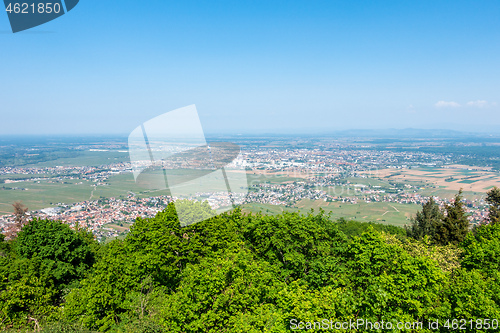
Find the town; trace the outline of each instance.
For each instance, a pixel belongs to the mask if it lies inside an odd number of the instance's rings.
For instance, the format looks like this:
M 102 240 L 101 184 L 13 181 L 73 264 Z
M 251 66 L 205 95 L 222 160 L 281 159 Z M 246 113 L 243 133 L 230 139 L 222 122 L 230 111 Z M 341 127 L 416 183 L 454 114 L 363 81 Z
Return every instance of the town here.
M 410 152 L 397 149 L 376 149 L 370 145 L 348 142 L 326 141 L 302 145 L 295 149 L 293 144 L 285 143 L 280 145 L 249 142 L 242 142 L 240 156 L 227 166 L 229 178 L 233 172 L 246 172 L 248 180 L 248 189 L 239 193 L 233 193 L 233 198 L 217 190 L 210 192 L 196 193 L 183 199 L 198 200 L 207 200 L 213 209 L 218 210 L 254 203 L 292 208 L 303 200 L 350 204 L 386 202 L 408 205 L 421 205 L 432 197 L 442 206 L 450 203 L 458 189 L 463 187 L 465 204 L 471 225 L 483 222 L 486 216 L 487 205 L 485 201 L 485 191 L 498 183 L 498 174 L 491 167 L 458 165 L 457 156 L 450 153 L 427 152 L 415 150 Z M 7 197 L 9 193 L 17 192 L 19 197 L 37 190 L 37 185 L 50 185 L 56 187 L 82 186 L 89 197 L 79 201 L 55 200 L 45 207 L 38 209 L 30 209 L 30 217 L 44 218 L 60 220 L 73 226 L 85 227 L 92 231 L 100 241 L 124 234 L 135 219 L 152 217 L 172 202 L 183 198 L 164 193 L 155 196 L 153 192 L 132 187 L 128 191 L 122 183 L 122 192 L 113 192 L 117 177 L 131 177 L 133 165 L 124 159 L 113 163 L 84 166 L 61 165 L 55 166 L 5 166 L 0 168 L 0 193 Z M 14 215 L 5 212 L 0 217 L 0 228 L 5 230 L 14 220 Z M 118 151 L 102 145 L 98 149 L 86 147 L 91 154 L 104 154 Z M 484 188 L 472 188 L 476 181 Z M 109 189 L 109 195 L 104 195 L 100 189 Z M 202 168 L 200 162 L 193 168 Z M 30 200 L 21 200 L 28 205 Z M 487 180 L 490 187 L 483 184 Z

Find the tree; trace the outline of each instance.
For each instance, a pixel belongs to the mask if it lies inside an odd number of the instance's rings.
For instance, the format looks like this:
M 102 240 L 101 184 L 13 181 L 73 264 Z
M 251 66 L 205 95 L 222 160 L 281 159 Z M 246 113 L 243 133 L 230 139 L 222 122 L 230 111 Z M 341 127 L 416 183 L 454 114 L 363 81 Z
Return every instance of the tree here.
M 57 291 L 54 287 L 52 281 L 46 276 L 39 276 L 38 269 L 41 263 L 40 260 L 36 260 L 18 259 L 18 260 L 7 262 L 2 262 L 2 268 L 0 271 L 0 280 L 5 283 L 0 283 L 0 330 L 10 327 L 13 328 L 20 328 L 30 326 L 35 328 L 39 328 L 39 322 L 45 318 L 56 313 L 55 299 Z
M 435 238 L 436 231 L 436 227 L 440 224 L 444 216 L 439 206 L 432 197 L 428 201 L 422 205 L 422 211 L 417 212 L 416 217 L 413 219 L 411 227 L 407 229 L 408 236 L 413 238 L 417 240 L 421 240 L 426 235 L 433 239 Z
M 10 254 L 12 253 L 12 242 L 6 241 L 6 237 L 5 235 L 0 233 L 0 264 L 1 262 L 1 258 L 5 258 L 6 257 Z
M 136 263 L 135 257 L 133 252 L 129 251 L 125 242 L 117 239 L 109 243 L 103 248 L 103 252 L 94 266 L 92 274 L 81 281 L 80 287 L 72 290 L 66 297 L 66 302 L 64 308 L 64 317 L 68 320 L 79 324 L 89 328 L 98 328 L 102 332 L 109 330 L 116 323 L 118 316 L 126 311 L 124 302 L 128 293 L 141 281 L 140 273 L 140 268 Z
M 437 243 L 442 245 L 451 244 L 457 245 L 463 241 L 469 232 L 469 224 L 462 201 L 462 191 L 461 189 L 457 195 L 456 195 L 452 204 L 450 205 L 445 205 L 446 214 L 441 223 L 436 228 L 435 240 Z
M 30 259 L 40 259 L 40 270 L 41 274 L 47 274 L 54 278 L 55 283 L 62 288 L 70 283 L 75 279 L 82 279 L 88 270 L 93 264 L 95 259 L 95 254 L 89 244 L 89 239 L 85 238 L 82 232 L 76 232 L 67 225 L 57 221 L 33 219 L 22 229 L 18 236 L 16 249 L 21 258 Z
M 499 188 L 495 186 L 495 187 L 490 190 L 487 194 L 487 196 L 486 200 L 489 205 L 488 214 L 488 219 L 489 223 L 494 224 L 495 224 L 500 221 L 500 188 Z
M 21 202 L 16 202 L 12 205 L 14 209 L 14 225 L 9 228 L 6 233 L 6 235 L 8 239 L 12 239 L 16 238 L 18 234 L 26 223 L 27 223 L 27 214 L 28 208 Z
M 331 272 L 337 269 L 338 256 L 346 240 L 345 235 L 338 229 L 337 225 L 331 222 L 322 211 L 316 216 L 312 212 L 307 215 L 284 212 L 277 217 L 260 215 L 250 216 L 243 226 L 243 234 L 247 244 L 251 247 L 258 257 L 267 261 L 278 269 L 282 279 L 286 281 L 302 278 L 317 286 L 328 283 Z
M 461 267 L 450 277 L 451 281 L 446 287 L 444 291 L 448 300 L 451 311 L 449 318 L 467 318 L 468 320 L 480 318 L 498 318 L 500 315 L 500 309 L 498 305 L 498 284 L 497 279 L 487 277 L 486 274 L 477 269 L 467 270 Z M 476 333 L 480 330 L 474 330 Z
M 482 270 L 486 273 L 497 271 L 500 271 L 500 224 L 494 225 L 485 225 L 477 229 L 475 234 L 470 233 L 462 244 L 463 249 L 462 262 L 462 266 L 471 269 L 475 269 Z
M 183 227 L 199 222 L 206 220 L 216 215 L 216 212 L 212 210 L 210 206 L 207 201 L 199 202 L 192 201 L 186 200 L 177 200 L 175 203 L 175 210 L 181 225 Z
M 57 307 L 62 303 L 64 295 L 76 280 L 87 274 L 96 254 L 92 250 L 92 241 L 84 231 L 75 231 L 60 222 L 35 219 L 26 223 L 13 241 L 0 243 L 0 330 L 7 327 L 18 328 L 33 327 L 38 330 L 44 321 L 57 321 Z M 24 207 L 20 212 L 25 212 Z M 18 222 L 24 223 L 19 218 Z
M 24 225 L 26 223 L 27 215 L 28 208 L 21 202 L 15 202 L 13 205 L 14 208 L 15 222 L 20 225 Z
M 125 240 L 115 240 L 103 247 L 92 273 L 80 283 L 80 287 L 71 291 L 67 296 L 64 311 L 64 317 L 71 321 L 77 321 L 86 327 L 106 331 L 117 325 L 125 325 L 129 316 L 130 323 L 140 319 L 147 311 L 147 306 L 150 290 L 157 286 L 168 292 L 173 292 L 178 288 L 183 272 L 188 265 L 198 263 L 202 258 L 213 256 L 229 247 L 239 249 L 242 242 L 236 228 L 236 220 L 241 219 L 241 210 L 224 214 L 182 227 L 178 217 L 178 209 L 181 205 L 170 203 L 165 210 L 148 219 L 137 218 Z M 186 210 L 195 221 L 199 221 L 199 217 L 208 217 L 209 212 L 205 203 L 195 202 L 190 204 L 184 202 Z M 135 312 L 140 307 L 139 317 Z
M 384 317 L 390 320 L 406 321 L 410 318 L 424 317 L 433 317 L 437 310 L 439 302 L 439 292 L 446 280 L 446 276 L 433 259 L 427 256 L 409 252 L 404 249 L 400 241 L 395 237 L 382 234 L 372 229 L 351 241 L 345 255 L 345 263 L 348 269 L 344 276 L 349 280 L 346 289 L 352 288 L 357 304 L 353 313 L 358 313 L 360 318 L 366 318 L 366 320 L 376 320 Z
M 279 291 L 283 289 L 284 284 L 277 280 L 267 263 L 256 258 L 247 250 L 241 250 L 236 253 L 222 253 L 219 257 L 203 259 L 198 265 L 188 265 L 182 275 L 181 284 L 175 293 L 160 302 L 159 313 L 156 320 L 170 332 L 246 332 L 250 331 L 261 332 L 274 324 L 273 315 L 262 322 L 253 320 L 261 312 L 273 312 L 274 308 L 273 304 Z
M 68 262 L 75 263 L 67 253 L 72 247 L 77 254 L 87 246 L 93 254 L 95 243 L 92 235 L 81 230 L 74 231 L 61 223 L 36 219 L 25 226 L 15 240 L 0 243 L 0 330 L 10 329 L 21 332 L 36 329 L 46 332 L 75 332 L 85 328 L 106 332 L 288 332 L 293 330 L 292 319 L 308 323 L 301 326 L 318 332 L 317 319 L 326 318 L 340 322 L 362 319 L 373 323 L 383 321 L 392 323 L 394 329 L 399 321 L 411 323 L 439 320 L 443 325 L 448 318 L 499 318 L 500 311 L 500 223 L 483 226 L 474 234 L 468 231 L 460 191 L 452 204 L 446 206 L 441 219 L 435 219 L 435 241 L 451 243 L 446 246 L 433 245 L 428 235 L 421 240 L 402 238 L 397 230 L 379 229 L 377 224 L 369 225 L 365 233 L 359 225 L 342 221 L 335 223 L 323 214 L 284 213 L 279 216 L 245 215 L 238 209 L 182 227 L 173 203 L 153 218 L 138 218 L 124 240 L 115 240 L 99 248 L 95 263 L 82 280 L 76 280 L 62 291 L 58 276 L 65 271 Z M 197 218 L 207 212 L 205 204 L 189 204 L 191 217 Z M 434 204 L 427 203 L 418 218 L 427 223 L 428 212 L 436 213 Z M 463 232 L 467 233 L 459 248 L 453 244 L 460 241 Z M 341 230 L 350 231 L 350 237 L 345 236 Z M 1 250 L 11 245 L 11 251 Z

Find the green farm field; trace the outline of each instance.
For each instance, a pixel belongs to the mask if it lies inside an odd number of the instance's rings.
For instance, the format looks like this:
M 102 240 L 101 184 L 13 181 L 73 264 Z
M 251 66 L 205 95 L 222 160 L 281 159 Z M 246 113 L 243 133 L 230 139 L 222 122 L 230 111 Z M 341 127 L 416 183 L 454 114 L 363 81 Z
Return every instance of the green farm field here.
M 373 178 L 350 177 L 346 179 L 352 184 L 357 184 L 369 186 L 391 187 L 392 187 L 390 183 L 387 181 L 374 178 Z
M 129 191 L 137 191 L 138 194 L 143 194 L 148 197 L 153 195 L 146 195 L 146 190 L 136 186 L 132 175 L 118 175 L 110 178 L 109 182 L 104 185 L 98 185 L 94 182 L 85 180 L 64 180 L 64 182 L 54 180 L 26 181 L 7 184 L 0 184 L 0 215 L 8 214 L 12 213 L 12 204 L 17 201 L 22 201 L 27 206 L 29 210 L 37 210 L 53 206 L 58 203 L 69 204 L 90 200 L 95 200 L 101 197 L 126 197 Z M 13 189 L 15 188 L 22 188 L 28 190 Z
M 89 200 L 94 188 L 94 183 L 80 180 L 67 180 L 65 183 L 52 181 L 42 180 L 40 183 L 33 181 L 18 182 L 10 184 L 2 184 L 0 187 L 0 214 L 10 214 L 12 211 L 12 204 L 17 201 L 21 201 L 31 210 L 37 210 L 49 207 L 57 203 L 65 203 L 69 204 L 82 201 Z M 17 187 L 26 189 L 28 190 L 13 189 Z
M 90 200 L 95 200 L 101 198 L 124 198 L 131 193 L 140 198 L 144 198 L 156 196 L 170 195 L 170 190 L 161 189 L 164 185 L 163 173 L 154 174 L 140 186 L 135 182 L 132 173 L 111 176 L 103 185 L 98 185 L 94 182 L 83 180 L 67 180 L 63 182 L 55 180 L 25 181 L 6 184 L 0 184 L 0 216 L 13 213 L 12 204 L 19 200 L 31 210 L 38 210 L 53 206 L 58 203 L 69 204 Z M 190 170 L 191 172 L 176 170 L 171 172 L 175 184 L 171 187 L 191 196 L 196 192 L 198 184 L 196 178 L 206 173 L 196 170 Z M 209 179 L 204 185 L 209 187 L 213 191 L 226 191 L 225 182 L 222 177 L 216 176 Z M 243 191 L 242 187 L 248 184 L 239 184 L 242 175 L 228 171 L 227 176 L 231 185 L 236 184 L 233 188 L 235 192 Z M 186 184 L 181 182 L 195 178 Z M 28 190 L 15 189 L 13 188 L 21 188 Z M 190 187 L 194 190 L 189 191 Z M 17 177 L 20 179 L 25 177 Z
M 34 164 L 30 164 L 23 167 L 44 167 L 67 166 L 93 166 L 106 165 L 114 163 L 126 162 L 130 162 L 129 155 L 127 151 L 110 150 L 108 151 L 83 151 L 80 155 L 76 157 L 66 158 L 62 158 L 58 159 Z
M 20 180 L 36 178 L 50 178 L 54 177 L 53 175 L 43 174 L 35 174 L 37 175 L 29 174 L 4 174 L 0 175 L 0 184 L 1 184 L 6 180 Z
M 278 215 L 285 211 L 290 212 L 297 212 L 300 210 L 297 208 L 290 208 L 276 205 L 257 203 L 249 203 L 241 206 L 243 212 L 246 213 L 251 213 L 255 214 L 260 212 L 266 215 Z
M 434 188 L 426 188 L 424 189 L 419 191 L 420 194 L 424 196 L 436 196 L 441 198 L 452 199 L 457 193 L 458 192 L 454 190 L 450 190 L 443 187 L 441 187 L 436 189 Z M 468 191 L 464 191 L 463 194 L 463 198 L 471 200 L 484 198 L 486 197 L 486 193 L 480 192 Z
M 263 174 L 249 173 L 247 174 L 248 178 L 248 182 L 250 186 L 262 183 L 276 184 L 280 184 L 290 182 L 296 182 L 304 181 L 304 178 L 294 177 L 289 176 L 285 175 L 275 174 L 277 175 L 269 174 Z
M 317 213 L 321 207 L 327 213 L 331 213 L 332 219 L 337 219 L 344 218 L 348 220 L 356 220 L 362 222 L 374 222 L 402 226 L 410 223 L 410 218 L 414 216 L 421 207 L 420 205 L 412 204 L 387 203 L 383 202 L 369 203 L 364 202 L 356 204 L 337 202 L 328 203 L 322 200 L 314 200 L 304 199 L 297 203 L 296 207 L 288 208 L 267 204 L 261 204 L 253 203 L 242 205 L 243 211 L 254 213 L 261 212 L 264 214 L 274 215 L 279 214 L 285 211 L 306 213 L 312 209 Z

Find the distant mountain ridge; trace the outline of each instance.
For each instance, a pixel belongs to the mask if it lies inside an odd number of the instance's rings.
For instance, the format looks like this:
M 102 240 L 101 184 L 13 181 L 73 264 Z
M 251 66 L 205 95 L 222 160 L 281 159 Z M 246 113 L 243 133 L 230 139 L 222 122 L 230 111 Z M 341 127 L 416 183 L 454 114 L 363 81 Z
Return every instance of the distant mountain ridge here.
M 405 138 L 448 138 L 471 137 L 489 137 L 490 135 L 479 133 L 461 132 L 461 131 L 442 129 L 417 129 L 413 128 L 397 129 L 392 128 L 388 129 L 382 129 L 378 130 L 370 129 L 358 129 L 338 131 L 334 131 L 329 135 L 344 137 L 364 137 Z
M 279 137 L 284 138 L 290 137 L 317 138 L 323 138 L 327 137 L 336 138 L 370 138 L 399 139 L 424 139 L 428 138 L 437 139 L 459 139 L 464 138 L 468 139 L 495 138 L 500 139 L 500 135 L 496 134 L 473 132 L 467 132 L 445 129 L 428 129 L 406 128 L 402 129 L 391 128 L 387 129 L 356 129 L 328 131 L 323 129 L 319 131 L 309 131 L 307 128 L 301 131 L 289 132 L 276 132 L 272 133 L 268 132 L 256 133 L 226 134 L 207 133 L 207 138 L 247 138 L 257 137 L 262 138 L 275 138 Z

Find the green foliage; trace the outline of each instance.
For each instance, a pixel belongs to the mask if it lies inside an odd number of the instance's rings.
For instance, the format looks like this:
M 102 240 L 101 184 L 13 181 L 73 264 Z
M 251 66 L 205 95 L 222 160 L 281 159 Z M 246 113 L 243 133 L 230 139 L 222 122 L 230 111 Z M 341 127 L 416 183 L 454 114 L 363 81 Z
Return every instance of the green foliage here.
M 422 211 L 417 212 L 416 217 L 413 219 L 412 224 L 407 230 L 407 235 L 417 240 L 421 240 L 427 236 L 434 244 L 441 245 L 451 244 L 456 245 L 460 244 L 465 238 L 469 232 L 469 224 L 462 199 L 462 190 L 460 190 L 454 199 L 452 204 L 446 205 L 443 212 L 432 198 L 422 205 Z
M 463 241 L 469 231 L 469 224 L 462 201 L 462 191 L 461 189 L 457 195 L 456 195 L 452 204 L 445 206 L 446 213 L 441 223 L 436 227 L 435 240 L 438 244 L 445 245 L 450 243 L 457 245 Z
M 406 233 L 405 229 L 397 226 L 377 223 L 371 222 L 363 222 L 352 220 L 346 220 L 342 218 L 337 221 L 338 229 L 343 232 L 347 237 L 359 236 L 371 228 L 378 231 L 387 233 L 388 234 L 397 235 L 401 237 L 405 237 Z
M 92 251 L 89 241 L 82 233 L 78 233 L 73 230 L 67 225 L 57 221 L 34 219 L 19 232 L 16 249 L 20 257 L 27 259 L 40 259 L 40 270 L 41 274 L 48 274 L 53 278 L 55 283 L 62 286 L 66 286 L 73 280 L 82 278 L 93 264 L 95 255 Z
M 463 266 L 469 269 L 478 269 L 488 274 L 496 271 L 500 271 L 500 224 L 496 224 L 492 225 L 486 225 L 478 228 L 475 234 L 469 233 L 462 245 L 463 250 L 462 261 Z
M 240 316 L 244 313 L 247 318 L 257 316 L 260 310 L 273 308 L 273 301 L 276 297 L 277 290 L 281 290 L 282 285 L 273 275 L 265 262 L 258 262 L 246 249 L 235 253 L 222 254 L 220 258 L 208 258 L 202 261 L 197 265 L 189 265 L 183 273 L 182 281 L 176 292 L 162 302 L 158 320 L 165 327 L 168 332 L 207 332 L 236 331 L 241 330 L 243 323 Z M 254 321 L 253 330 L 262 331 L 273 324 L 272 317 L 268 321 Z
M 495 224 L 499 222 L 500 220 L 500 188 L 496 187 L 493 187 L 487 194 L 487 196 L 486 200 L 489 205 L 489 212 L 488 217 L 489 221 L 491 224 Z
M 335 321 L 358 320 L 405 322 L 437 320 L 443 323 L 450 318 L 500 318 L 500 223 L 480 227 L 475 234 L 469 233 L 460 241 L 459 227 L 464 215 L 459 193 L 454 204 L 447 206 L 447 215 L 436 225 L 447 229 L 445 245 L 437 244 L 429 235 L 428 223 L 437 215 L 433 203 L 422 208 L 433 214 L 421 213 L 418 226 L 425 232 L 412 234 L 418 239 L 404 237 L 405 229 L 375 224 L 363 224 L 353 221 L 333 222 L 321 212 L 317 214 L 284 213 L 278 216 L 245 215 L 239 210 L 216 216 L 202 203 L 182 202 L 193 220 L 204 220 L 181 226 L 178 216 L 181 205 L 170 205 L 152 219 L 138 218 L 124 240 L 115 240 L 103 246 L 97 245 L 90 234 L 82 230 L 73 231 L 66 226 L 48 221 L 35 221 L 22 231 L 17 243 L 0 241 L 0 328 L 30 331 L 39 327 L 44 332 L 290 332 L 292 321 L 314 322 L 326 318 Z
M 201 204 L 197 202 L 186 200 L 177 200 L 175 203 L 175 208 L 179 221 L 181 221 L 181 226 L 187 226 L 201 221 L 206 220 L 216 215 L 215 211 L 213 211 L 207 201 L 202 202 Z
M 53 282 L 45 277 L 36 276 L 37 266 L 40 262 L 25 260 L 15 261 L 14 267 L 9 267 L 12 271 L 6 277 L 3 273 L 3 278 L 8 281 L 2 288 L 0 294 L 0 321 L 4 327 L 10 327 L 19 328 L 40 321 L 45 317 L 49 317 L 57 312 L 54 304 L 54 300 L 57 296 L 57 292 L 52 283 Z
M 258 257 L 264 259 L 279 270 L 279 274 L 284 281 L 304 278 L 316 285 L 322 285 L 328 281 L 330 272 L 337 269 L 339 260 L 338 256 L 342 251 L 342 246 L 346 241 L 345 235 L 321 212 L 317 215 L 310 213 L 304 216 L 297 213 L 289 213 L 285 212 L 281 215 L 276 217 L 259 215 L 248 217 L 243 227 L 244 238 Z
M 438 302 L 440 290 L 445 279 L 445 274 L 432 259 L 422 256 L 413 256 L 397 244 L 390 244 L 378 233 L 372 231 L 355 238 L 348 248 L 346 260 L 351 273 L 349 276 L 352 287 L 361 296 L 358 306 L 366 318 L 383 318 L 387 320 L 394 318 L 402 318 L 402 314 L 409 315 L 413 318 L 417 318 L 434 315 L 433 308 Z
M 429 236 L 425 236 L 421 241 L 417 241 L 411 238 L 407 238 L 402 241 L 386 236 L 387 240 L 391 243 L 397 244 L 400 246 L 412 256 L 416 256 L 427 257 L 435 261 L 442 271 L 447 273 L 451 273 L 455 270 L 461 267 L 461 261 L 460 261 L 463 250 L 455 245 L 449 244 L 444 246 L 432 244 L 432 242 Z
M 55 321 L 59 315 L 59 306 L 63 301 L 65 294 L 73 287 L 86 275 L 90 273 L 98 247 L 91 234 L 83 230 L 75 231 L 68 226 L 56 221 L 35 219 L 25 225 L 15 241 L 4 242 L 0 243 L 0 315 L 0 327 L 32 327 L 37 328 L 44 321 Z
M 446 293 L 449 300 L 451 312 L 449 317 L 454 318 L 476 319 L 477 318 L 491 318 L 496 319 L 500 318 L 499 297 L 497 292 L 498 288 L 498 282 L 494 279 L 490 279 L 486 277 L 478 270 L 473 269 L 469 271 L 464 269 L 460 269 L 453 275 L 451 283 L 448 285 Z M 470 332 L 476 332 L 476 330 L 470 330 Z
M 294 281 L 280 291 L 277 300 L 277 318 L 275 326 L 276 331 L 284 332 L 290 327 L 291 320 L 307 322 L 312 322 L 317 321 L 321 318 L 327 318 L 333 320 L 343 321 L 356 318 L 357 304 L 356 296 L 350 289 L 331 286 L 327 286 L 316 290 L 310 288 L 305 284 L 300 281 Z
M 106 245 L 105 253 L 95 265 L 93 274 L 82 281 L 79 288 L 72 290 L 66 298 L 66 303 L 64 309 L 64 317 L 70 321 L 74 321 L 88 328 L 95 328 L 100 327 L 108 330 L 115 321 L 115 317 L 120 313 L 124 312 L 122 304 L 124 302 L 127 292 L 140 282 L 140 278 L 137 276 L 135 263 L 129 258 L 129 254 L 123 241 L 116 240 Z
M 428 236 L 432 239 L 435 239 L 436 235 L 436 229 L 440 224 L 444 217 L 444 216 L 438 205 L 431 196 L 430 201 L 428 201 L 422 205 L 422 211 L 417 212 L 416 217 L 413 219 L 411 227 L 407 230 L 408 236 L 418 240 L 424 239 L 424 236 Z
M 220 216 L 181 228 L 175 206 L 171 203 L 166 209 L 150 219 L 138 218 L 124 241 L 117 240 L 110 243 L 103 249 L 101 258 L 94 267 L 95 271 L 93 275 L 82 281 L 80 288 L 69 294 L 65 315 L 70 320 L 79 320 L 84 326 L 92 329 L 107 330 L 117 324 L 120 316 L 129 312 L 130 298 L 137 297 L 141 290 L 140 285 L 146 280 L 150 279 L 153 286 L 160 286 L 169 293 L 176 290 L 181 279 L 181 274 L 188 264 L 196 264 L 204 257 L 216 256 L 218 252 L 236 246 L 239 236 L 235 231 L 237 220 L 242 218 L 240 212 L 229 215 Z M 197 204 L 201 211 L 206 212 L 205 204 Z M 197 208 L 196 203 L 191 206 L 192 210 Z
M 0 264 L 2 260 L 2 259 L 6 258 L 11 255 L 12 255 L 13 251 L 13 246 L 12 248 L 13 241 L 6 241 L 5 239 L 5 235 L 4 235 L 0 233 Z

